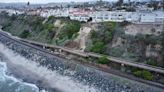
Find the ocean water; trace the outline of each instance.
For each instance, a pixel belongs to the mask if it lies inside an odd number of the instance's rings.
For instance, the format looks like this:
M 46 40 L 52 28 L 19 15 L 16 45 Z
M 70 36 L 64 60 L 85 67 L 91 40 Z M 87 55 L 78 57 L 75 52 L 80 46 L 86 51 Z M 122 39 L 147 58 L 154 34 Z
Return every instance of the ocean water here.
M 38 86 L 37 88 L 34 84 L 31 84 L 23 82 L 22 81 L 17 79 L 12 76 L 10 76 L 6 74 L 7 70 L 7 67 L 5 62 L 0 61 L 0 92 L 39 92 Z

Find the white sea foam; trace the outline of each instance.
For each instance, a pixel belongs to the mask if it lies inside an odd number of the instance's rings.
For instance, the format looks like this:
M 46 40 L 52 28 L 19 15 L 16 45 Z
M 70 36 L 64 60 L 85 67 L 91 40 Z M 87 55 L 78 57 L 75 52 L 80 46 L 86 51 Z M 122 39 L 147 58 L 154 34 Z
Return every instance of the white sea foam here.
M 32 91 L 39 92 L 39 90 L 37 86 L 33 84 L 23 82 L 15 78 L 16 77 L 6 75 L 7 69 L 6 63 L 5 62 L 1 62 L 0 60 L 0 80 L 1 82 L 0 83 L 4 82 L 3 83 L 8 80 L 12 80 L 14 82 L 12 82 L 8 85 L 11 86 L 15 84 L 15 83 L 19 83 L 21 85 L 17 87 L 19 88 L 16 90 L 19 90 L 15 92 L 20 92 L 19 89 L 20 87 L 25 86 L 26 86 L 30 87 L 34 90 Z
M 5 63 L 0 61 L 0 81 L 2 82 L 6 81 L 5 76 L 4 78 L 6 69 L 6 64 Z
M 70 77 L 66 76 L 63 76 L 58 73 L 54 71 L 48 70 L 46 67 L 38 66 L 39 65 L 35 62 L 28 60 L 21 56 L 17 54 L 16 54 L 11 50 L 10 50 L 7 48 L 2 44 L 0 44 L 0 49 L 1 53 L 3 53 L 9 60 L 11 62 L 17 65 L 27 69 L 28 70 L 41 77 L 45 79 L 43 80 L 46 81 L 51 87 L 56 88 L 62 91 L 63 92 L 99 92 L 96 88 L 86 85 L 83 84 L 78 82 L 73 81 Z

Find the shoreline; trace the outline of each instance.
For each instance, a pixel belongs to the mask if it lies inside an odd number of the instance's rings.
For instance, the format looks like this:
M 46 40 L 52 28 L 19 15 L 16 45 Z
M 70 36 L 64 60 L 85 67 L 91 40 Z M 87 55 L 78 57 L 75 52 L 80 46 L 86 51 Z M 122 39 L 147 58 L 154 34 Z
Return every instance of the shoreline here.
M 61 92 L 59 90 L 51 88 L 45 84 L 44 83 L 43 78 L 41 78 L 37 75 L 34 73 L 33 73 L 30 71 L 20 66 L 14 65 L 14 64 L 10 62 L 10 64 L 7 62 L 6 61 L 7 65 L 8 71 L 11 75 L 12 76 L 18 79 L 19 81 L 19 79 L 23 81 L 24 82 L 36 85 L 39 89 L 39 92 L 43 91 L 44 90 L 48 91 L 49 92 Z
M 4 64 L 3 63 L 6 65 L 6 76 L 8 76 L 15 79 L 16 77 L 16 79 L 24 84 L 28 85 L 35 86 L 39 89 L 39 92 L 46 92 L 48 91 L 44 91 L 42 90 L 49 89 L 49 91 L 47 92 L 61 92 L 59 91 L 55 91 L 55 89 L 47 88 L 49 87 L 44 84 L 42 84 L 42 79 L 44 79 L 40 77 L 31 71 L 22 66 L 18 65 L 15 63 L 14 63 L 6 58 L 4 55 L 2 55 L 1 51 L 0 53 L 0 57 L 1 55 L 0 60 L 1 58 L 0 63 Z
M 129 89 L 133 90 L 138 89 L 134 87 L 132 88 L 130 87 L 135 86 L 141 84 L 142 84 L 142 86 L 145 84 L 135 82 L 135 81 L 130 80 L 122 78 L 118 76 L 116 76 L 115 77 L 119 79 L 120 80 L 113 79 L 113 77 L 112 77 L 111 76 L 111 74 L 106 74 L 109 75 L 110 75 L 110 76 L 104 76 L 104 72 L 101 72 L 92 68 L 88 68 L 83 66 L 80 66 L 80 70 L 75 70 L 77 69 L 73 70 L 77 72 L 78 73 L 74 75 L 74 78 L 76 78 L 76 80 L 80 80 L 82 81 L 84 79 L 88 79 L 85 81 L 90 81 L 92 82 L 90 78 L 96 77 L 92 80 L 95 81 L 92 83 L 99 83 L 96 85 L 98 86 L 100 85 L 99 82 L 94 82 L 100 80 L 98 78 L 102 79 L 101 80 L 100 82 L 102 82 L 106 85 L 107 82 L 107 87 L 109 86 L 109 87 L 113 88 L 113 86 L 113 85 L 110 85 L 113 84 L 115 85 L 114 86 L 116 86 L 121 87 L 117 89 L 120 91 L 123 89 L 127 89 L 128 92 Z M 23 54 L 22 51 L 23 50 L 25 50 L 24 52 L 25 54 L 26 49 L 29 53 L 35 52 L 35 54 L 31 54 L 34 55 L 39 52 L 32 51 L 34 50 L 29 50 L 29 48 L 27 47 L 18 46 L 18 45 L 19 44 L 14 43 L 14 45 L 12 42 L 12 47 L 11 45 L 10 49 L 15 48 L 14 50 L 19 54 Z M 34 74 L 29 72 L 25 69 L 25 70 L 22 68 L 27 68 L 28 67 L 24 66 L 17 70 L 13 68 L 15 67 L 9 66 L 11 70 L 15 70 L 17 73 L 21 73 L 17 71 L 23 70 L 21 71 L 26 74 L 24 76 L 26 77 L 32 76 L 35 78 L 40 79 L 38 76 L 34 76 L 35 74 L 36 73 L 37 75 L 38 73 L 39 72 L 34 72 L 34 73 Z M 144 92 L 148 92 L 148 90 L 154 90 L 153 89 L 151 86 L 145 85 L 146 89 L 142 88 L 143 87 L 138 87 L 139 89 L 137 90 L 147 90 L 147 91 Z M 64 63 L 60 64 L 62 63 L 58 60 L 54 60 L 51 56 L 44 55 L 43 56 L 44 59 L 44 56 L 46 56 L 45 58 L 52 60 L 50 59 L 52 59 L 56 65 L 55 61 L 56 62 L 61 63 L 59 64 L 57 65 L 61 65 Z M 129 84 L 128 84 L 124 86 L 123 87 L 121 82 L 122 80 L 125 80 L 131 83 Z M 47 75 L 48 70 L 47 68 L 45 75 L 46 73 Z M 28 56 L 27 54 L 27 57 L 23 55 L 26 59 Z M 66 71 L 64 70 L 60 70 L 59 68 L 59 71 Z M 27 71 L 29 74 L 28 76 L 26 73 Z M 19 50 L 17 49 L 20 47 L 22 47 Z M 161 92 L 159 91 L 152 91 L 155 92 Z M 30 58 L 34 58 L 35 60 L 36 56 L 35 59 L 33 56 Z M 57 69 L 57 71 L 59 67 L 57 66 L 54 67 L 58 67 Z M 115 90 L 114 92 L 119 92 Z M 17 47 L 16 48 L 13 46 L 17 46 Z M 112 83 L 110 84 L 108 84 L 108 82 L 110 83 Z M 12 65 L 14 64 L 9 63 Z M 107 78 L 109 77 L 109 79 L 106 79 Z M 94 79 L 98 79 L 99 80 L 96 80 Z M 30 81 L 34 82 L 33 80 Z M 94 72 L 91 71 L 94 70 Z M 44 82 L 47 83 L 47 82 L 48 81 Z M 50 81 L 49 81 L 50 83 L 52 82 Z M 151 87 L 151 89 L 148 88 Z M 64 62 L 66 61 L 61 61 Z M 32 61 L 31 63 L 33 64 Z M 22 65 L 21 62 L 20 64 Z M 90 71 L 87 70 L 89 69 Z M 85 72 L 83 73 L 80 72 Z M 44 77 L 43 74 L 42 76 Z M 103 77 L 105 78 L 104 80 Z M 29 82 L 28 78 L 27 79 Z M 135 91 L 138 92 L 140 91 Z M 38 60 L 40 60 L 39 58 Z M 60 68 L 62 68 L 61 66 Z M 98 76 L 97 74 L 98 72 Z M 114 76 L 115 75 L 112 75 L 113 76 Z M 101 76 L 102 78 L 100 78 Z M 131 84 L 132 82 L 132 86 Z M 49 88 L 51 88 L 50 86 Z M 55 89 L 51 89 L 53 90 Z M 51 91 L 53 92 L 55 91 Z M 48 64 L 48 61 L 47 62 Z M 25 79 L 26 81 L 26 78 Z

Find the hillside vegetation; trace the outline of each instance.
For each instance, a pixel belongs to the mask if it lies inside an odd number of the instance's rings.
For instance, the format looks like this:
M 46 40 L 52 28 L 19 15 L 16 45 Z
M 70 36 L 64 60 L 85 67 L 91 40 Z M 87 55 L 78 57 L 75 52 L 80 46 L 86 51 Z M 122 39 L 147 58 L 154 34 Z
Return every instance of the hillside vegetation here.
M 0 20 L 2 20 L 0 23 L 3 27 L 2 29 L 5 31 L 9 32 L 14 35 L 23 38 L 31 40 L 53 44 L 57 44 L 57 42 L 64 42 L 67 40 L 71 40 L 75 34 L 76 36 L 79 30 L 80 30 L 81 24 L 80 22 L 76 21 L 72 21 L 67 18 L 58 18 L 58 19 L 52 16 L 51 16 L 47 19 L 37 16 L 33 16 L 21 15 L 15 16 L 17 15 L 8 16 L 7 13 L 1 13 L 0 16 Z M 58 25 L 54 23 L 58 20 L 60 20 L 60 22 Z
M 48 19 L 37 16 L 21 15 L 16 15 L 8 16 L 7 13 L 3 12 L 4 13 L 0 13 L 0 25 L 2 25 L 3 30 L 9 32 L 14 35 L 27 39 L 46 43 L 58 45 L 63 46 L 68 46 L 65 44 L 75 44 L 74 41 L 78 36 L 79 35 L 78 33 L 80 29 L 84 24 L 91 27 L 92 31 L 90 33 L 90 37 L 86 39 L 88 41 L 86 45 L 87 45 L 85 51 L 86 51 L 108 55 L 117 57 L 137 62 L 140 62 L 156 66 L 164 67 L 164 31 L 162 25 L 137 25 L 126 22 L 118 23 L 112 22 L 108 22 L 91 24 L 83 23 L 76 21 L 71 20 L 68 18 L 56 18 L 52 16 L 51 15 Z M 106 63 L 106 59 L 101 57 L 100 62 L 101 63 Z M 144 26 L 148 26 L 149 29 L 145 29 Z M 141 29 L 136 29 L 139 28 Z M 131 31 L 126 31 L 129 30 Z M 127 33 L 130 32 L 132 33 Z

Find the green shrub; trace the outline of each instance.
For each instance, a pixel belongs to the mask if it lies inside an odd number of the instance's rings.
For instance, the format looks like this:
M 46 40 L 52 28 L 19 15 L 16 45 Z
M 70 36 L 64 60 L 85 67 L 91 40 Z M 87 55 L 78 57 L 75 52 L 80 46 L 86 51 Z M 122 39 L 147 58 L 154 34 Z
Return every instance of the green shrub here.
M 55 19 L 55 17 L 53 16 L 49 16 L 48 19 L 48 21 Z
M 100 24 L 99 25 L 99 30 L 96 31 L 94 30 L 91 31 L 91 35 L 92 45 L 93 45 L 90 50 L 92 52 L 103 54 L 106 54 L 105 51 L 107 44 L 109 44 L 111 41 L 113 37 L 114 27 L 115 29 L 116 23 L 114 22 L 104 22 Z
M 137 71 L 136 70 L 133 74 L 138 77 L 142 77 L 142 71 L 138 71 L 140 70 Z
M 104 35 L 102 36 L 104 44 L 105 43 L 109 43 L 112 39 L 113 36 L 112 31 L 105 31 Z
M 142 76 L 143 78 L 147 80 L 152 80 L 153 78 L 153 74 L 152 76 L 151 72 L 144 70 L 143 69 Z
M 91 48 L 90 50 L 93 52 L 98 53 L 102 53 L 100 54 L 104 53 L 105 46 L 103 42 L 96 42 Z
M 81 26 L 79 22 L 72 22 L 63 27 L 63 29 L 62 29 L 60 34 L 59 35 L 59 39 L 64 39 L 62 38 L 68 37 L 68 39 L 70 39 L 74 36 L 72 35 L 76 35 L 79 31 Z
M 13 21 L 17 19 L 16 15 L 14 14 L 12 14 L 11 19 Z
M 97 32 L 95 30 L 91 30 L 91 39 L 93 39 L 97 37 Z
M 48 39 L 52 40 L 56 34 L 56 31 L 52 30 L 49 30 L 46 36 L 47 36 Z
M 147 64 L 154 66 L 157 66 L 157 62 L 155 60 L 151 59 L 150 58 L 147 62 Z
M 138 34 L 137 33 L 136 38 L 138 41 L 142 41 L 146 44 L 148 45 L 149 44 L 153 44 L 153 45 L 161 43 L 160 42 L 160 37 L 158 36 L 152 35 L 146 34 L 148 35 Z
M 116 26 L 116 22 L 103 22 L 102 25 L 104 29 L 109 31 L 110 29 L 112 31 Z
M 45 23 L 44 25 L 44 29 L 50 31 L 54 28 L 54 25 L 53 24 Z
M 72 38 L 73 34 L 77 34 L 75 33 L 79 32 L 80 28 L 80 24 L 78 23 L 70 23 L 72 24 L 68 24 L 66 27 L 67 30 L 66 31 L 67 34 L 69 39 Z
M 20 35 L 21 38 L 27 38 L 30 34 L 29 30 L 24 30 Z
M 115 47 L 117 48 L 112 48 L 110 51 L 110 55 L 117 57 L 121 57 L 123 55 L 124 51 L 124 49 L 120 48 Z
M 107 57 L 108 56 L 103 56 L 98 59 L 98 63 L 103 64 L 108 64 L 109 62 L 109 61 Z
M 49 16 L 47 22 L 48 23 L 49 23 L 53 24 L 56 18 L 53 16 Z
M 153 79 L 153 75 L 151 74 L 152 73 L 146 70 L 138 70 L 132 73 L 136 76 L 139 77 L 140 77 L 147 80 L 152 80 Z

